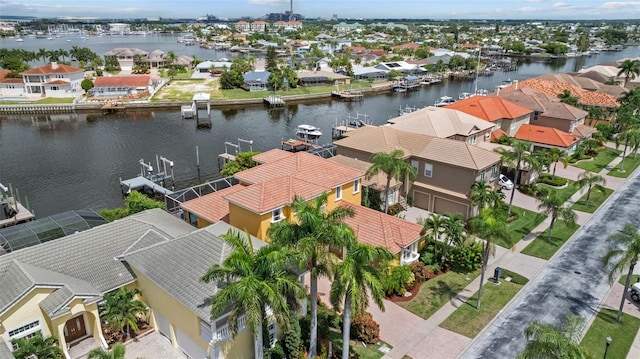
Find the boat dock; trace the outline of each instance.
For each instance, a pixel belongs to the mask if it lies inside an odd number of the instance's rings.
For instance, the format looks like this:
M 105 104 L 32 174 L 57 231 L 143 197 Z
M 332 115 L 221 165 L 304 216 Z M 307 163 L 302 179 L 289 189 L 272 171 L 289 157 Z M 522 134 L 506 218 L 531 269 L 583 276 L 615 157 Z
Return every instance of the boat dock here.
M 125 111 L 126 107 L 122 104 L 112 103 L 106 103 L 101 107 L 102 113 L 107 114 L 116 113 L 121 111 Z
M 123 195 L 129 194 L 132 190 L 156 193 L 167 195 L 174 192 L 164 187 L 165 181 L 171 179 L 172 183 L 172 189 L 174 186 L 173 161 L 167 159 L 161 156 L 159 158 L 156 154 L 156 172 L 150 162 L 146 163 L 144 159 L 140 159 L 139 163 L 141 167 L 141 172 L 137 177 L 125 180 L 120 179 L 121 190 Z
M 353 101 L 360 101 L 364 99 L 364 96 L 361 90 L 355 89 L 350 89 L 346 90 L 340 90 L 332 91 L 332 93 L 331 91 L 332 97 L 336 97 L 344 100 Z
M 263 100 L 264 104 L 270 107 L 282 107 L 285 105 L 285 101 L 281 96 L 275 95 L 269 95 L 271 96 L 264 97 Z
M 218 155 L 218 168 L 219 170 L 228 162 L 236 160 L 237 155 L 243 151 L 242 147 L 242 143 L 243 143 L 249 146 L 249 152 L 253 151 L 252 150 L 253 140 L 247 140 L 238 138 L 238 143 L 233 143 L 226 141 L 224 143 L 225 148 L 225 152 Z M 234 154 L 230 153 L 229 148 L 230 147 L 234 149 Z
M 355 116 L 348 114 L 344 120 L 339 123 L 336 119 L 336 123 L 332 126 L 332 138 L 336 139 L 340 138 L 345 135 L 346 132 L 352 131 L 364 126 L 371 125 L 371 122 L 368 115 L 365 113 L 359 113 L 357 112 Z
M 181 106 L 181 114 L 183 118 L 195 118 L 197 128 L 212 128 L 211 113 L 211 108 L 210 93 L 197 93 L 192 97 L 192 106 L 186 105 Z M 202 109 L 206 109 L 206 115 L 200 113 Z
M 284 141 L 283 139 L 281 149 L 287 151 L 292 152 L 296 152 L 307 151 L 313 149 L 320 148 L 321 146 L 311 143 L 295 139 L 289 139 Z
M 35 217 L 34 213 L 28 209 L 28 202 L 25 208 L 19 200 L 18 201 L 19 195 L 17 189 L 9 188 L 6 187 L 0 183 L 0 228 L 2 228 L 30 221 L 36 218 Z M 26 196 L 25 198 L 25 204 L 26 202 Z

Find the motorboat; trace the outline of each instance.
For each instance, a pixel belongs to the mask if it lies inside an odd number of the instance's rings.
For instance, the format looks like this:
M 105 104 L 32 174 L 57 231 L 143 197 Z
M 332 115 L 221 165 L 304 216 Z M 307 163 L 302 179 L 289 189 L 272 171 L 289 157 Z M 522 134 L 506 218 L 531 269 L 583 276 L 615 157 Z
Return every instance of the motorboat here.
M 307 141 L 308 140 L 317 140 L 322 134 L 322 133 L 317 127 L 310 125 L 304 124 L 297 126 L 295 133 L 296 137 L 299 139 Z
M 434 106 L 437 107 L 443 107 L 454 103 L 455 102 L 456 102 L 452 97 L 448 96 L 441 96 L 439 100 L 435 102 Z
M 19 42 L 23 42 L 24 40 L 22 38 L 18 38 L 14 41 Z

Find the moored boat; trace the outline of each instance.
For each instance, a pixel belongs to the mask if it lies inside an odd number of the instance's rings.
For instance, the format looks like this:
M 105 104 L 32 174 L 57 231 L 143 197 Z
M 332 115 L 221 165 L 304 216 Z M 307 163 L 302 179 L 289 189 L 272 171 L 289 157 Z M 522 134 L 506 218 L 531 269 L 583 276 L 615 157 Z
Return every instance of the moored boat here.
M 307 140 L 314 141 L 318 140 L 322 133 L 317 127 L 311 125 L 303 124 L 297 127 L 295 132 L 296 138 L 303 140 Z

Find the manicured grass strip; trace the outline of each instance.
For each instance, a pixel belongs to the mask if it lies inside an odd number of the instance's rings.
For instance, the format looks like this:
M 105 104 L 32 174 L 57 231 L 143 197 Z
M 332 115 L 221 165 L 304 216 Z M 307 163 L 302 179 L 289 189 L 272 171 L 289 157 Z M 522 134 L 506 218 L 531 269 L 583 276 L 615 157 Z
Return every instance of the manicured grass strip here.
M 477 292 L 470 298 L 444 321 L 440 325 L 441 327 L 452 331 L 470 338 L 474 338 L 495 316 L 518 292 L 527 282 L 526 278 L 520 276 L 521 280 L 508 282 L 501 278 L 500 285 L 489 283 L 484 285 L 482 300 L 480 309 L 476 310 L 477 302 Z
M 447 302 L 456 296 L 464 288 L 480 274 L 480 269 L 473 272 L 462 273 L 450 271 L 426 282 L 422 284 L 417 294 L 409 301 L 395 303 L 424 319 L 428 318 L 439 309 Z
M 621 154 L 622 151 L 607 147 L 599 152 L 596 156 L 592 161 L 586 161 L 580 162 L 574 165 L 576 167 L 597 173 L 604 169 L 611 161 Z
M 579 225 L 575 225 L 574 227 L 569 227 L 561 221 L 557 220 L 551 237 L 551 241 L 547 241 L 548 229 L 543 232 L 526 247 L 521 253 L 544 259 L 550 259 L 553 255 L 571 236 L 579 227 Z
M 362 345 L 362 343 L 358 341 L 350 340 L 350 347 L 352 351 L 358 354 L 360 359 L 380 359 L 385 355 L 378 349 L 384 345 L 392 349 L 392 346 L 381 341 L 375 344 L 367 344 L 366 347 Z M 334 352 L 337 349 L 341 350 L 343 341 L 342 333 L 334 330 L 329 331 L 329 338 L 333 344 L 333 348 Z
M 606 345 L 606 338 L 611 337 L 612 341 L 607 352 L 607 358 L 626 358 L 627 355 L 640 326 L 640 319 L 624 313 L 620 324 L 616 322 L 617 311 L 609 309 L 602 309 L 598 314 L 582 341 L 582 345 L 588 349 L 592 358 L 603 358 Z
M 538 225 L 545 219 L 545 215 L 535 212 L 514 206 L 511 211 L 518 216 L 518 218 L 507 224 L 507 230 L 512 239 L 513 245 L 514 245 L 527 235 Z M 503 247 L 508 248 L 505 242 L 495 238 L 494 243 Z
M 588 213 L 593 213 L 614 191 L 608 188 L 604 188 L 604 192 L 602 192 L 592 188 L 588 206 L 584 205 L 587 197 L 586 192 L 570 209 Z
M 626 178 L 633 173 L 636 168 L 640 165 L 640 156 L 636 156 L 636 158 L 633 158 L 633 154 L 629 154 L 623 161 L 623 166 L 624 172 L 620 172 L 620 164 L 616 165 L 616 167 L 608 173 L 608 175 L 621 178 Z
M 560 193 L 563 197 L 568 199 L 575 193 L 580 189 L 580 187 L 576 185 L 576 181 L 571 180 L 567 179 L 567 184 L 564 188 L 559 188 L 552 186 L 544 184 L 537 184 L 537 186 L 551 189 L 556 192 Z
M 336 86 L 322 86 L 304 87 L 298 86 L 298 87 L 284 91 L 257 91 L 251 92 L 240 89 L 222 90 L 225 99 L 231 99 L 262 98 L 274 94 L 284 96 L 302 95 L 328 93 L 336 90 Z M 356 89 L 361 88 L 370 88 L 371 84 L 363 82 L 357 82 L 352 85 L 352 88 Z M 350 85 L 344 85 L 339 87 L 342 90 L 348 89 Z
M 630 285 L 632 285 L 640 280 L 640 275 L 636 274 L 633 274 L 631 278 Z M 620 284 L 625 285 L 625 283 L 627 276 L 628 275 L 624 274 L 620 277 L 619 282 Z

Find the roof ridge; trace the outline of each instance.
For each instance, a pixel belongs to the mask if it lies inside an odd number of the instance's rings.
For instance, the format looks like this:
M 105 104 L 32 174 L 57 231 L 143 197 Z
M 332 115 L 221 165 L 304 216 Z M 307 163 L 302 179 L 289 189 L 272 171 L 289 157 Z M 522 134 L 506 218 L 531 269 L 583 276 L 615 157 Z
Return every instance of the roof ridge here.
M 170 239 L 159 233 L 153 228 L 149 228 L 118 256 L 116 256 L 116 259 L 124 258 L 126 255 L 131 254 L 142 251 L 146 249 L 165 242 L 170 241 Z M 146 246 L 147 247 L 140 248 L 130 252 L 128 251 L 132 248 L 137 244 L 151 232 L 155 233 L 164 239 L 163 241 Z

